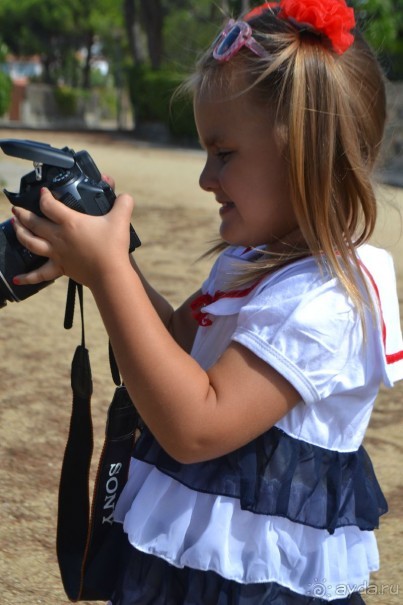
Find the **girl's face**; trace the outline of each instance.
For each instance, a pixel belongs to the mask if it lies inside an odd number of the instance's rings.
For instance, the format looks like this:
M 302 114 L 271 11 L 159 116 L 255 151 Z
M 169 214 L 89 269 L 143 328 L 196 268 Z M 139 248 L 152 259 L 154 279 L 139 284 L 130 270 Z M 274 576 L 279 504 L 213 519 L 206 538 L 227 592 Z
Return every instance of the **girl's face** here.
M 271 122 L 269 110 L 265 110 L 251 100 L 248 94 L 226 101 L 218 101 L 210 96 L 200 95 L 195 102 L 195 118 L 201 144 L 207 153 L 206 164 L 200 176 L 200 186 L 205 190 L 213 193 L 220 207 L 219 212 L 221 219 L 220 233 L 223 240 L 232 245 L 254 246 L 270 244 L 270 249 L 280 252 L 284 242 L 292 243 L 298 236 L 298 227 L 290 199 L 288 183 L 287 165 L 282 153 L 282 143 Z

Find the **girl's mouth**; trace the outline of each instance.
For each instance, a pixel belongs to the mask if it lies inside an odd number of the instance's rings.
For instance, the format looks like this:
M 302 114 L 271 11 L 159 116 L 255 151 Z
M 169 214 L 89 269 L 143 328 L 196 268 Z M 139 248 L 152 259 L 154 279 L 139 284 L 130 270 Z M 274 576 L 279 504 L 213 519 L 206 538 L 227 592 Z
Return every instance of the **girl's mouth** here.
M 235 204 L 232 202 L 226 202 L 221 204 L 221 207 L 219 211 L 220 215 L 222 215 L 226 213 L 232 209 L 235 208 Z

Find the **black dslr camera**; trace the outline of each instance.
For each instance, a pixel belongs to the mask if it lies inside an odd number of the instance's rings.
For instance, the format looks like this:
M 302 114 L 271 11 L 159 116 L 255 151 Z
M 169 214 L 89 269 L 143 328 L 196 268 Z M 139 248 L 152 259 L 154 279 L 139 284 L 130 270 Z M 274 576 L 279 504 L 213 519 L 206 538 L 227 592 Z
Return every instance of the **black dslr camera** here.
M 77 211 L 94 216 L 106 214 L 112 207 L 116 197 L 110 186 L 102 180 L 101 175 L 90 155 L 85 151 L 75 152 L 67 147 L 58 149 L 46 144 L 29 140 L 3 139 L 0 143 L 3 152 L 11 156 L 33 161 L 35 170 L 22 177 L 19 193 L 4 192 L 13 205 L 23 207 L 42 217 L 39 205 L 40 191 L 42 187 L 47 187 L 57 199 L 67 206 Z M 12 281 L 14 276 L 34 270 L 45 263 L 47 259 L 33 254 L 18 242 L 10 219 L 0 224 L 0 306 L 4 306 L 7 301 L 18 302 L 27 298 L 49 284 L 49 282 L 33 285 L 15 286 Z M 130 228 L 130 252 L 142 244 L 131 225 Z

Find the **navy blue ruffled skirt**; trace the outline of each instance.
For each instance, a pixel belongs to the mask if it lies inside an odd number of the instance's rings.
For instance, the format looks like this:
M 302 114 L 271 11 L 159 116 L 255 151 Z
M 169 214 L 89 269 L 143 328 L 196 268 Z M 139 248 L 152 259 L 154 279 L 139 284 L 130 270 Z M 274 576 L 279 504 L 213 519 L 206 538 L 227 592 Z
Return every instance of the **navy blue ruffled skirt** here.
M 176 568 L 165 561 L 152 555 L 142 553 L 131 547 L 131 553 L 122 572 L 114 595 L 111 600 L 112 605 L 326 605 L 330 602 L 319 597 L 326 588 L 319 583 L 312 587 L 312 596 L 303 596 L 275 583 L 249 584 L 241 584 L 226 579 L 211 571 L 203 571 L 186 568 Z M 356 592 L 347 597 L 330 601 L 332 605 L 366 605 L 360 594 Z
M 223 495 L 239 499 L 242 509 L 259 514 L 281 516 L 296 522 L 333 533 L 337 527 L 356 526 L 362 530 L 370 531 L 378 527 L 380 516 L 387 512 L 387 504 L 378 482 L 369 456 L 362 446 L 356 451 L 347 453 L 329 450 L 295 439 L 276 427 L 272 427 L 269 431 L 245 446 L 219 458 L 199 463 L 183 465 L 171 458 L 159 445 L 146 428 L 137 444 L 133 456 L 157 467 L 165 474 L 196 491 Z

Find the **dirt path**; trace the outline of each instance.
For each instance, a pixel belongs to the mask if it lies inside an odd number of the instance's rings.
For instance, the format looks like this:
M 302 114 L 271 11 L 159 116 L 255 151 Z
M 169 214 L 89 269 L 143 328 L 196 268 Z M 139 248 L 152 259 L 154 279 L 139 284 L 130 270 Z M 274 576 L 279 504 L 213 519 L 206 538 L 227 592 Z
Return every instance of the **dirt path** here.
M 30 605 L 35 603 L 62 605 L 68 603 L 61 585 L 55 554 L 55 526 L 59 472 L 67 433 L 71 399 L 69 376 L 71 358 L 80 338 L 79 321 L 69 333 L 62 329 L 67 281 L 63 279 L 20 304 L 10 304 L 1 311 L 0 408 L 0 511 L 0 605 Z M 210 261 L 194 262 L 214 237 L 218 223 L 216 205 L 196 186 L 204 158 L 199 152 L 157 148 L 117 136 L 67 133 L 13 132 L 0 130 L 0 138 L 28 138 L 89 151 L 102 171 L 115 176 L 118 190 L 133 193 L 138 203 L 132 221 L 144 244 L 135 254 L 145 272 L 157 287 L 176 304 L 200 285 L 206 275 Z M 399 605 L 403 594 L 402 566 L 403 548 L 401 527 L 403 490 L 402 483 L 403 444 L 401 438 L 403 430 L 403 384 L 390 392 L 382 391 L 371 424 L 366 442 L 390 505 L 390 512 L 382 522 L 379 538 L 383 571 L 375 575 L 367 599 L 369 605 Z M 96 449 L 94 459 L 98 455 L 102 439 L 106 409 L 113 391 L 107 356 L 107 340 L 92 300 L 88 294 L 85 301 L 87 342 L 92 361 L 94 382 L 93 408 L 95 417 Z M 383 209 L 375 241 L 393 251 L 398 271 L 400 298 L 403 302 L 403 240 L 400 236 L 399 216 L 403 207 L 403 191 L 383 187 L 380 192 Z M 30 163 L 1 155 L 0 160 L 0 178 L 11 189 L 17 189 L 20 176 L 30 170 Z M 4 196 L 0 196 L 0 220 L 10 217 L 9 203 Z

